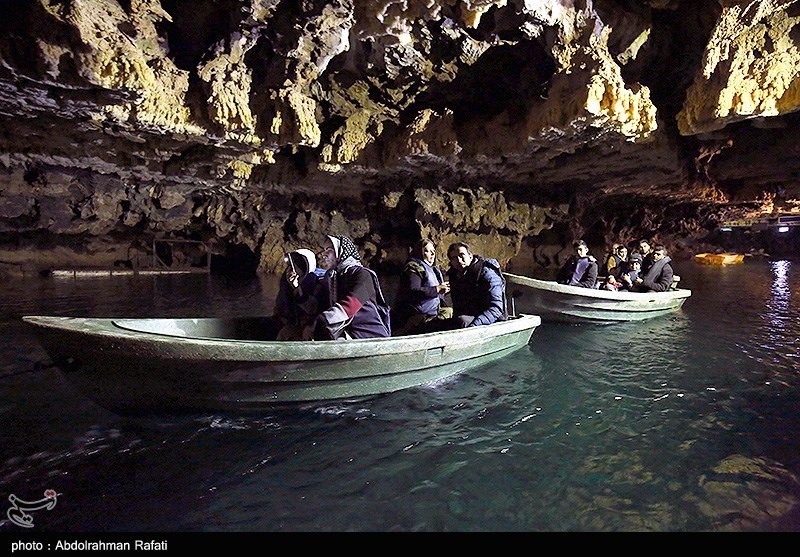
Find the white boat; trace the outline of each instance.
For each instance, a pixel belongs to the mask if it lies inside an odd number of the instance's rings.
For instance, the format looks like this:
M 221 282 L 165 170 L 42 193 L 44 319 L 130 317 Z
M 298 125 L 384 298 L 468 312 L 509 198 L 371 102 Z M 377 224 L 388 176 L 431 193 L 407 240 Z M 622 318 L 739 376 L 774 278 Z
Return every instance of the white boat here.
M 507 295 L 513 302 L 516 311 L 523 313 L 533 313 L 541 316 L 544 321 L 579 322 L 612 322 L 644 320 L 664 315 L 680 309 L 692 292 L 687 289 L 676 289 L 663 292 L 651 292 L 643 293 L 623 291 L 612 291 L 564 285 L 553 281 L 546 281 L 504 272 L 507 284 Z
M 491 325 L 416 335 L 382 338 L 332 341 L 276 341 L 263 339 L 263 320 L 256 318 L 112 319 L 42 316 L 27 316 L 22 319 L 33 327 L 51 359 L 85 395 L 107 409 L 122 414 L 216 410 L 249 412 L 280 404 L 341 399 L 355 399 L 430 383 L 495 360 L 527 345 L 541 319 L 534 315 L 523 315 Z

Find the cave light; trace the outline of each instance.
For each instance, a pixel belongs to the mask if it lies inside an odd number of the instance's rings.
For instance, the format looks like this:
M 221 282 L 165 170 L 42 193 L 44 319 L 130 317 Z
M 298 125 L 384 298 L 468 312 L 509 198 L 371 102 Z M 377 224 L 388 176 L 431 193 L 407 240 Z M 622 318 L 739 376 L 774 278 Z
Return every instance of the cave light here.
M 783 225 L 781 226 L 779 226 L 777 230 L 780 233 L 785 233 L 789 231 L 789 226 Z
M 720 228 L 721 233 L 722 232 L 728 232 L 732 231 L 732 227 L 728 226 L 724 226 Z

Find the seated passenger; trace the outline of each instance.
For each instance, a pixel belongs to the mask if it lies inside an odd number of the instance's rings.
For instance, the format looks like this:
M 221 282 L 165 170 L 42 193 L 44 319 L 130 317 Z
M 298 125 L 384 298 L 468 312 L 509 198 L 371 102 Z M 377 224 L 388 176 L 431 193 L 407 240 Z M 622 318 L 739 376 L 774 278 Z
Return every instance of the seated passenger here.
M 614 250 L 609 256 L 606 261 L 603 273 L 605 275 L 613 275 L 617 278 L 621 273 L 621 264 L 627 261 L 628 257 L 628 250 L 626 246 L 622 244 L 615 244 Z
M 327 235 L 323 247 L 322 255 L 329 269 L 322 278 L 317 297 L 321 312 L 316 318 L 313 330 L 313 340 L 329 340 L 386 337 L 391 336 L 390 310 L 383 295 L 377 275 L 371 270 L 362 265 L 357 247 L 348 236 Z
M 672 285 L 674 277 L 674 273 L 670 264 L 671 259 L 667 254 L 665 246 L 659 244 L 654 247 L 652 254 L 652 263 L 649 269 L 641 274 L 636 280 L 634 284 L 637 291 L 648 292 L 663 292 L 669 290 Z
M 603 282 L 600 288 L 606 290 L 613 291 L 617 291 L 622 289 L 626 286 L 619 279 L 612 274 L 609 274 Z M 620 268 L 618 266 L 615 270 Z
M 638 244 L 638 249 L 640 254 L 642 255 L 641 270 L 642 273 L 646 273 L 649 268 L 653 262 L 653 256 L 652 254 L 653 250 L 649 241 L 645 239 L 641 239 Z
M 603 275 L 605 278 L 602 282 L 601 288 L 612 291 L 617 291 L 624 287 L 624 284 L 620 281 L 620 277 L 626 267 L 628 258 L 628 251 L 626 246 L 622 244 L 614 244 L 613 250 L 606 259 Z
M 576 255 L 571 256 L 560 269 L 556 279 L 558 283 L 574 286 L 578 286 L 588 288 L 596 288 L 598 272 L 598 266 L 595 258 L 589 254 L 589 250 L 587 244 L 582 240 L 577 240 L 573 245 L 576 251 Z
M 425 323 L 437 319 L 446 319 L 452 317 L 452 308 L 447 306 L 444 296 L 450 291 L 449 283 L 445 281 L 442 270 L 435 264 L 436 252 L 434 243 L 430 240 L 423 240 L 413 248 L 401 274 L 399 287 L 391 313 L 393 334 L 397 336 L 422 331 Z
M 473 254 L 469 245 L 463 242 L 457 242 L 450 245 L 447 252 L 451 267 L 448 272 L 453 308 L 453 317 L 445 322 L 444 328 L 459 328 L 488 325 L 508 318 L 505 294 L 505 281 L 498 260 L 491 258 L 486 258 L 477 254 Z
M 617 289 L 630 291 L 634 290 L 635 282 L 640 275 L 641 269 L 642 256 L 638 252 L 634 252 L 629 257 L 627 262 L 623 266 L 619 280 L 622 285 Z
M 287 266 L 280 279 L 279 288 L 275 303 L 275 313 L 273 317 L 280 328 L 277 334 L 277 340 L 302 340 L 304 329 L 312 324 L 317 314 L 316 286 L 326 271 L 317 267 L 316 258 L 313 252 L 307 249 L 299 249 L 287 254 L 285 258 Z

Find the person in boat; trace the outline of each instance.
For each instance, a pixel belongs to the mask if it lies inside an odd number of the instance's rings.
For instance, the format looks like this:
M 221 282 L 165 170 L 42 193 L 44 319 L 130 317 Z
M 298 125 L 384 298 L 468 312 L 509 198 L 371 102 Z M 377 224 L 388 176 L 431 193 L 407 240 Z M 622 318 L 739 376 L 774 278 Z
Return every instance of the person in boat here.
M 582 240 L 578 240 L 573 243 L 576 253 L 568 258 L 559 271 L 556 279 L 558 283 L 563 284 L 588 288 L 596 288 L 598 273 L 598 266 L 597 261 L 593 256 L 589 254 L 589 249 L 586 243 Z
M 462 328 L 486 325 L 507 319 L 508 315 L 505 293 L 505 280 L 499 263 L 496 259 L 484 257 L 473 253 L 469 244 L 462 242 L 455 242 L 448 247 L 447 253 L 450 264 L 448 274 L 453 310 L 453 317 L 443 321 L 434 330 Z
M 670 264 L 671 260 L 664 245 L 658 244 L 652 249 L 652 264 L 648 270 L 642 272 L 635 282 L 635 290 L 643 292 L 664 292 L 671 288 L 674 278 L 674 272 Z
M 449 282 L 444 279 L 443 271 L 436 264 L 436 246 L 430 239 L 421 241 L 412 248 L 403 270 L 391 314 L 393 335 L 410 334 L 424 330 L 425 324 L 433 320 L 452 318 L 453 308 L 448 306 L 445 296 L 450 292 Z
M 305 336 L 318 340 L 329 340 L 391 337 L 390 309 L 383 295 L 378 277 L 375 272 L 362 265 L 357 247 L 348 236 L 326 235 L 321 255 L 328 269 L 320 282 L 317 298 L 320 310 L 314 322 L 313 331 Z
M 653 258 L 652 254 L 653 250 L 652 245 L 649 240 L 641 239 L 638 243 L 638 252 L 642 255 L 641 272 L 645 274 L 653 262 Z
M 620 279 L 620 277 L 625 268 L 628 258 L 628 248 L 623 244 L 615 243 L 612 248 L 611 252 L 605 260 L 603 274 L 605 278 L 602 282 L 602 288 L 607 290 L 614 291 L 618 290 L 624 286 Z
M 276 340 L 301 340 L 303 336 L 303 331 L 312 324 L 317 314 L 317 286 L 326 270 L 317 267 L 317 261 L 314 253 L 310 250 L 303 248 L 287 253 L 285 257 L 286 268 L 279 282 L 279 288 L 275 303 L 275 312 L 273 318 L 274 325 L 277 329 Z
M 628 261 L 628 248 L 623 244 L 616 243 L 612 249 L 604 264 L 603 275 L 612 275 L 618 277 L 622 269 L 622 264 Z
M 634 290 L 635 282 L 640 275 L 641 269 L 642 256 L 638 252 L 630 253 L 628 260 L 621 268 L 621 273 L 619 279 L 618 279 L 621 285 L 616 289 L 620 290 L 625 290 L 629 291 Z

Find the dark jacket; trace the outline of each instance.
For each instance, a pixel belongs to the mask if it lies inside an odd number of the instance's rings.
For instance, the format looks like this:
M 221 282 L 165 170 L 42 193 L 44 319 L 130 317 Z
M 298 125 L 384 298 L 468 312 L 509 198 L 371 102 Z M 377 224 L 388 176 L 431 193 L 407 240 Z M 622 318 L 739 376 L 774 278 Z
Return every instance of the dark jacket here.
M 641 269 L 640 273 L 643 275 L 647 273 L 647 272 L 654 263 L 653 255 L 653 251 L 650 251 L 647 255 L 643 255 L 643 259 L 641 265 Z
M 625 290 L 633 290 L 635 286 L 635 282 L 641 273 L 641 269 L 635 270 L 630 268 L 632 263 L 626 262 L 621 265 L 620 273 L 618 278 L 621 282 L 623 284 L 622 288 Z M 628 276 L 627 280 L 623 277 Z
M 412 315 L 420 314 L 432 317 L 438 314 L 440 306 L 445 305 L 443 296 L 438 293 L 437 286 L 445 281 L 440 267 L 432 266 L 417 258 L 411 258 L 407 261 L 400 278 L 400 282 L 394 305 L 392 309 L 392 322 L 394 328 L 400 328 Z
M 604 275 L 612 275 L 618 278 L 622 273 L 628 260 L 622 258 L 616 254 L 612 254 L 607 258 L 604 268 Z
M 298 289 L 294 289 L 286 280 L 285 275 L 281 275 L 278 292 L 275 303 L 275 315 L 282 319 L 283 324 L 300 325 L 307 325 L 311 323 L 318 313 L 316 294 L 317 285 L 326 271 L 318 268 L 304 277 L 300 284 Z
M 604 275 L 613 275 L 616 277 L 620 270 L 623 263 L 625 263 L 626 259 L 622 259 L 617 253 L 611 253 L 607 258 L 606 256 L 606 261 L 603 265 L 603 269 L 602 270 Z
M 390 312 L 381 290 L 377 275 L 369 269 L 357 263 L 340 270 L 329 270 L 321 280 L 318 298 L 319 306 L 322 311 L 316 318 L 314 332 L 314 340 L 334 340 L 345 337 L 345 332 L 352 338 L 364 338 L 387 337 L 391 335 Z
M 671 286 L 673 282 L 674 274 L 673 270 L 670 264 L 671 259 L 667 256 L 660 260 L 652 263 L 648 271 L 642 274 L 643 283 L 638 286 L 642 291 L 662 292 L 667 291 Z
M 471 265 L 462 271 L 458 271 L 452 268 L 448 272 L 451 289 L 450 293 L 453 306 L 453 313 L 455 317 L 465 315 L 474 316 L 473 320 L 468 326 L 486 325 L 508 318 L 505 294 L 505 281 L 498 261 L 475 254 Z
M 598 266 L 594 257 L 590 256 L 579 258 L 574 254 L 565 263 L 559 271 L 557 278 L 557 282 L 568 285 L 589 288 L 595 288 L 598 272 Z

